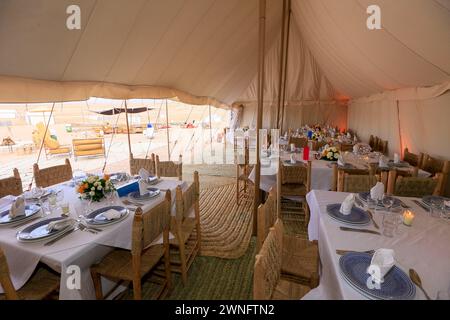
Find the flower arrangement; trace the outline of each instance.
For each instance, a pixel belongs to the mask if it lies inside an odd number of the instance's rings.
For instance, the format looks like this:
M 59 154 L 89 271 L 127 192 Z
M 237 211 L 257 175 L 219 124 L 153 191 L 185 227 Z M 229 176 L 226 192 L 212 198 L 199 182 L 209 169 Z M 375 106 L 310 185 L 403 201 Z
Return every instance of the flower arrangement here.
M 105 175 L 101 178 L 98 176 L 91 176 L 84 180 L 77 186 L 76 190 L 80 195 L 80 199 L 90 200 L 98 202 L 108 193 L 115 191 L 115 187 L 111 181 L 109 175 Z
M 311 139 L 315 141 L 319 141 L 323 140 L 323 137 L 320 131 L 316 131 L 312 133 Z
M 339 150 L 335 147 L 329 147 L 323 150 L 321 159 L 324 160 L 330 161 L 334 161 L 338 160 L 339 154 L 340 156 Z

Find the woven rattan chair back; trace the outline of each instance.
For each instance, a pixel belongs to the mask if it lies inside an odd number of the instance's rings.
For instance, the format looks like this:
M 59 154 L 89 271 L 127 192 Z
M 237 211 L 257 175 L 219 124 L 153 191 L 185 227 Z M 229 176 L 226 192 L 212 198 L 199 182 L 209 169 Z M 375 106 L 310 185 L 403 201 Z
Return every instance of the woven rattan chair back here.
M 282 254 L 282 246 L 283 232 L 281 220 L 278 219 L 273 228 L 271 228 L 268 235 L 263 244 L 261 249 L 256 257 L 255 261 L 253 285 L 253 299 L 258 300 L 270 300 L 281 276 Z
M 419 155 L 409 152 L 408 148 L 405 148 L 404 150 L 403 161 L 407 162 L 412 166 L 417 167 L 421 167 L 422 165 L 423 157 L 423 153 L 420 153 Z
M 179 160 L 178 162 L 170 161 L 160 161 L 158 155 L 156 155 L 156 174 L 158 178 L 165 177 L 177 177 L 181 182 L 182 178 L 182 155 L 179 156 Z
M 18 169 L 14 168 L 13 171 L 13 176 L 7 178 L 1 179 L 0 180 L 0 198 L 1 198 L 8 195 L 18 196 L 23 193 L 22 184 L 22 182 Z
M 188 188 L 183 191 L 179 185 L 176 189 L 176 220 L 181 222 L 191 214 L 192 210 L 195 210 L 195 217 L 199 216 L 199 176 L 197 170 L 194 173 L 194 181 L 190 184 Z
M 257 253 L 261 248 L 263 243 L 266 238 L 270 228 L 273 226 L 277 218 L 277 196 L 274 190 L 271 189 L 265 203 L 260 205 L 258 208 L 257 227 Z
M 308 139 L 303 137 L 294 137 L 290 136 L 289 139 L 289 145 L 292 144 L 294 144 L 296 148 L 303 148 L 308 146 Z
M 155 154 L 152 153 L 150 159 L 142 158 L 134 158 L 132 154 L 130 156 L 130 171 L 131 175 L 136 175 L 138 174 L 140 169 L 142 168 L 148 171 L 150 174 L 155 175 L 156 173 Z
M 61 183 L 72 179 L 73 177 L 72 172 L 72 168 L 69 159 L 65 159 L 65 164 L 41 169 L 36 162 L 33 167 L 34 177 L 36 186 L 41 187 L 46 187 Z
M 10 277 L 9 270 L 6 257 L 4 253 L 0 247 L 0 284 L 3 288 L 6 299 L 11 300 L 18 300 L 19 298 L 16 291 L 15 290 Z
M 144 212 L 139 208 L 136 210 L 133 222 L 132 241 L 132 250 L 131 250 L 133 257 L 140 257 L 143 251 L 163 233 L 168 233 L 170 228 L 170 217 L 171 197 L 170 190 L 168 190 L 165 196 L 165 200 L 148 211 Z
M 399 176 L 397 170 L 389 170 L 387 193 L 392 194 L 397 196 L 414 197 L 422 197 L 428 195 L 440 195 L 441 190 L 440 189 L 442 185 L 444 176 L 442 173 L 437 173 L 434 177 L 428 178 L 424 178 L 403 176 Z
M 311 167 L 311 160 L 307 164 L 291 165 L 287 165 L 281 164 L 281 184 L 308 184 L 308 177 Z
M 378 181 L 376 176 L 368 174 L 349 174 L 342 170 L 339 170 L 338 177 L 338 192 L 349 192 L 353 193 L 366 192 L 370 190 Z

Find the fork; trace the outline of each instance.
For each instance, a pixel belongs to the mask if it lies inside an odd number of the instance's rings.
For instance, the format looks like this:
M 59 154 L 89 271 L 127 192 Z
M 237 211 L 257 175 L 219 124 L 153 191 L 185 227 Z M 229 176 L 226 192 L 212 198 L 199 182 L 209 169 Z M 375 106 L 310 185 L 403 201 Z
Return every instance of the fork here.
M 127 205 L 142 206 L 141 207 L 145 205 L 139 202 L 132 202 L 128 200 L 123 200 L 123 202 L 126 206 Z
M 94 229 L 88 227 L 81 223 L 78 226 L 81 231 L 85 231 L 95 234 L 99 233 L 97 232 L 99 231 L 95 231 Z

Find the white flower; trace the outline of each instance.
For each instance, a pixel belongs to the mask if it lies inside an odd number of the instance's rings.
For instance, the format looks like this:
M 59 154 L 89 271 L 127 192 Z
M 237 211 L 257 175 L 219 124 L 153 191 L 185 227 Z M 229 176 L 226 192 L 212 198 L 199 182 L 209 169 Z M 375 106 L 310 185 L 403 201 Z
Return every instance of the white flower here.
M 98 181 L 94 183 L 94 185 L 95 187 L 99 185 L 99 182 Z
M 97 188 L 93 187 L 92 186 L 91 191 L 95 191 L 96 189 Z
M 335 153 L 334 156 L 335 159 L 338 159 L 338 155 L 339 157 L 338 153 Z
M 335 147 L 333 147 L 332 150 L 333 152 L 337 152 L 337 148 Z
M 89 192 L 90 197 L 91 196 L 94 196 L 96 194 L 94 193 L 96 192 L 93 191 Z
M 100 184 L 97 188 L 97 190 L 102 190 L 102 186 Z
M 333 153 L 332 152 L 328 152 L 327 154 L 327 158 L 331 159 L 333 157 Z

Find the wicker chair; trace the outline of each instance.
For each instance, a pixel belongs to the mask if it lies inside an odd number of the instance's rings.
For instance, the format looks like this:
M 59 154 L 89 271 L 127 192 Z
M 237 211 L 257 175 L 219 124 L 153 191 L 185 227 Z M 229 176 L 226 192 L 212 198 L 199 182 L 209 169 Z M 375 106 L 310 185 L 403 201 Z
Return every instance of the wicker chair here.
M 324 147 L 327 143 L 326 141 L 313 141 L 312 144 L 312 149 L 313 151 L 317 151 L 321 149 L 320 148 Z
M 352 193 L 367 192 L 376 184 L 378 180 L 376 176 L 371 171 L 370 173 L 366 171 L 366 173 L 354 172 L 352 173 L 345 170 L 339 169 L 338 171 L 337 192 L 348 192 Z
M 338 148 L 341 152 L 352 151 L 353 151 L 353 144 L 347 143 L 339 143 Z
M 258 253 L 261 248 L 263 243 L 266 238 L 270 228 L 273 226 L 278 216 L 277 197 L 273 188 L 269 192 L 269 194 L 264 204 L 262 204 L 258 207 L 257 218 L 257 242 L 256 244 Z
M 375 147 L 375 137 L 372 135 L 370 135 L 369 143 L 369 147 L 370 146 L 373 151 Z
M 398 196 L 413 197 L 422 197 L 428 195 L 440 195 L 440 187 L 442 183 L 444 177 L 442 173 L 438 173 L 433 177 L 429 178 L 409 177 L 398 176 L 397 170 L 390 170 L 389 173 L 387 191 L 387 193 Z
M 33 169 L 36 186 L 41 187 L 46 187 L 61 183 L 72 179 L 73 177 L 72 172 L 72 168 L 69 159 L 65 159 L 65 164 L 46 168 L 40 169 L 37 163 L 33 164 Z
M 405 148 L 404 150 L 403 161 L 408 162 L 411 166 L 418 167 L 422 167 L 422 163 L 424 154 L 422 153 L 421 153 L 418 155 L 409 152 L 408 148 Z
M 249 161 L 250 156 L 249 153 L 249 148 L 248 139 L 244 139 L 244 158 L 242 162 L 240 159 L 237 159 L 237 153 L 235 153 L 236 173 L 236 202 L 239 206 L 242 201 L 248 202 L 253 201 L 253 189 L 254 183 L 248 178 L 251 172 L 252 166 L 250 166 Z
M 176 216 L 172 218 L 171 231 L 176 237 L 170 241 L 170 245 L 174 247 L 178 250 L 178 257 L 171 255 L 171 262 L 174 272 L 181 273 L 183 284 L 187 284 L 187 273 L 189 268 L 192 264 L 196 256 L 201 253 L 201 236 L 200 217 L 199 194 L 200 190 L 199 183 L 199 176 L 197 170 L 194 173 L 194 181 L 184 192 L 179 185 L 176 190 Z
M 178 162 L 170 161 L 160 161 L 158 155 L 156 155 L 156 174 L 158 178 L 158 179 L 162 177 L 177 177 L 181 182 L 182 178 L 182 155 L 179 156 L 179 160 Z
M 151 175 L 155 175 L 156 173 L 155 154 L 152 153 L 150 159 L 134 158 L 132 153 L 130 156 L 130 171 L 131 175 L 136 175 L 138 174 L 140 169 L 143 168 L 147 170 Z
M 294 144 L 296 148 L 303 148 L 308 146 L 308 139 L 303 137 L 293 137 L 291 136 L 290 135 L 288 144 Z
M 272 227 L 258 255 L 256 255 L 253 280 L 253 298 L 256 300 L 298 300 L 311 290 L 310 288 L 301 284 L 284 279 L 283 279 L 281 274 L 283 253 L 283 230 L 276 225 L 273 229 Z
M 7 178 L 1 179 L 0 180 L 0 198 L 1 198 L 8 195 L 18 196 L 22 194 L 23 192 L 22 186 L 22 182 L 18 169 L 14 168 L 13 171 L 13 176 Z
M 422 163 L 422 169 L 436 176 L 438 173 L 442 173 L 442 180 L 439 181 L 439 186 L 438 194 L 443 195 L 445 191 L 449 177 L 450 171 L 450 160 L 445 160 L 433 158 L 428 155 L 424 155 Z
M 155 294 L 159 299 L 171 286 L 170 254 L 169 239 L 171 198 L 170 191 L 167 191 L 165 198 L 161 203 L 144 213 L 140 207 L 136 210 L 133 222 L 132 233 L 132 243 L 131 250 L 116 249 L 104 257 L 101 262 L 91 267 L 91 274 L 94 284 L 97 299 L 103 299 L 103 294 L 101 282 L 101 275 L 111 279 L 124 280 L 133 284 L 134 300 L 142 300 L 141 279 L 153 269 L 161 260 L 164 256 L 165 270 L 165 278 L 156 280 L 161 284 L 160 290 Z M 161 233 L 163 234 L 163 244 L 151 244 L 158 239 Z M 117 284 L 120 285 L 121 281 Z
M 386 140 L 379 140 L 378 147 L 377 146 L 377 151 L 381 152 L 383 154 L 387 154 L 388 150 L 388 141 Z
M 58 290 L 60 283 L 59 276 L 52 273 L 45 268 L 37 268 L 37 269 L 25 285 L 17 291 L 14 288 L 9 274 L 9 270 L 6 257 L 1 248 L 0 249 L 0 284 L 4 291 L 4 294 L 0 294 L 0 300 L 6 299 L 7 300 L 41 300 L 49 297 L 50 295 Z

